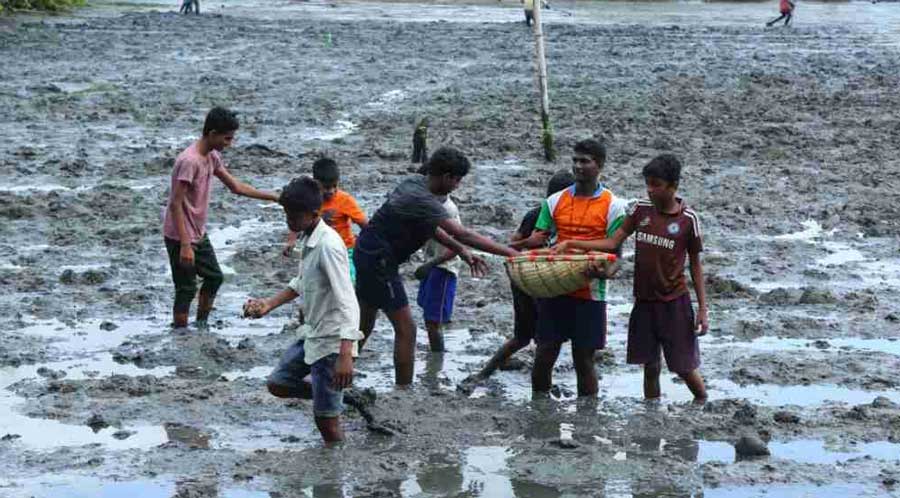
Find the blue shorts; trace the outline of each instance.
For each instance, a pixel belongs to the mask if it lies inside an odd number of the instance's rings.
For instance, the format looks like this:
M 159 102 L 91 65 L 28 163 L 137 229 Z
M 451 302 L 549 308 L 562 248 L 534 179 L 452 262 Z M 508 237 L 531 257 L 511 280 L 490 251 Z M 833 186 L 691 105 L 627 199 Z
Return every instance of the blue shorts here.
M 425 321 L 443 324 L 451 321 L 457 282 L 457 277 L 451 272 L 439 267 L 432 267 L 427 276 L 420 284 L 417 300 L 418 305 L 423 309 Z
M 268 378 L 268 382 L 289 388 L 300 392 L 309 391 L 310 386 L 304 379 L 307 375 L 311 376 L 311 385 L 314 416 L 324 418 L 338 417 L 343 411 L 343 391 L 333 387 L 337 354 L 331 354 L 316 361 L 310 366 L 304 362 L 304 340 L 299 340 L 287 349 L 280 360 L 278 365 Z
M 537 299 L 537 320 L 536 343 L 561 343 L 571 339 L 574 348 L 604 349 L 606 343 L 607 327 L 606 302 L 580 299 L 568 296 L 561 296 L 547 299 Z
M 377 241 L 369 241 L 363 232 L 360 236 L 354 249 L 353 259 L 356 270 L 356 280 L 355 284 L 356 294 L 360 302 L 387 312 L 392 312 L 408 306 L 408 299 L 399 272 L 398 265 L 394 262 L 389 249 Z

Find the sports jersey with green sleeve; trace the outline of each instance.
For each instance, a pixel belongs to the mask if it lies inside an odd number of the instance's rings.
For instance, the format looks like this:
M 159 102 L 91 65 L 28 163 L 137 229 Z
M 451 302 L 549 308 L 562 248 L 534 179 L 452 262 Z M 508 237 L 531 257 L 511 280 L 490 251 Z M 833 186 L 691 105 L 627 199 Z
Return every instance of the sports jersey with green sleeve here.
M 608 238 L 621 226 L 625 218 L 628 204 L 626 200 L 617 197 L 601 183 L 591 196 L 576 196 L 574 185 L 552 195 L 543 204 L 535 228 L 544 231 L 556 230 L 558 242 L 569 240 L 592 240 Z M 570 294 L 573 297 L 587 300 L 606 301 L 607 283 L 605 279 L 591 280 L 589 285 Z

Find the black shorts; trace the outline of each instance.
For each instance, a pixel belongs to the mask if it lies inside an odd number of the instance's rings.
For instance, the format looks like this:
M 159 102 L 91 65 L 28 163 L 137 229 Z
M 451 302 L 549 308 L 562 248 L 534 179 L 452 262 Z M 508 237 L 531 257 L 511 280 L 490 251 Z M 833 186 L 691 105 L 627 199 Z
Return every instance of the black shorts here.
M 355 284 L 356 294 L 360 302 L 387 312 L 392 312 L 408 306 L 408 300 L 399 271 L 398 265 L 394 261 L 389 248 L 379 241 L 366 236 L 364 231 L 357 240 L 353 256 L 356 269 L 356 280 Z
M 526 294 L 514 285 L 511 285 L 512 291 L 514 314 L 514 337 L 518 340 L 526 343 L 530 343 L 534 339 L 536 330 L 537 310 L 537 306 L 534 298 Z
M 606 302 L 581 299 L 569 296 L 560 296 L 547 299 L 537 299 L 537 330 L 536 339 L 538 343 L 561 343 L 571 339 L 573 347 L 579 348 L 602 349 L 606 346 L 607 327 Z

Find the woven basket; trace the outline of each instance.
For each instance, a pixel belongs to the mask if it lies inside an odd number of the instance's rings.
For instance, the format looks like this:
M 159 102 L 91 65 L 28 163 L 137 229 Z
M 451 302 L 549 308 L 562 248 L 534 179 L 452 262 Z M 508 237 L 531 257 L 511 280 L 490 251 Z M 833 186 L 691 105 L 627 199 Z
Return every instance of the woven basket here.
M 571 293 L 588 285 L 590 279 L 583 274 L 591 261 L 600 261 L 608 265 L 616 260 L 616 255 L 600 252 L 595 252 L 571 254 L 551 254 L 545 250 L 531 251 L 523 255 L 507 258 L 505 265 L 511 281 L 523 292 L 535 298 L 549 298 Z

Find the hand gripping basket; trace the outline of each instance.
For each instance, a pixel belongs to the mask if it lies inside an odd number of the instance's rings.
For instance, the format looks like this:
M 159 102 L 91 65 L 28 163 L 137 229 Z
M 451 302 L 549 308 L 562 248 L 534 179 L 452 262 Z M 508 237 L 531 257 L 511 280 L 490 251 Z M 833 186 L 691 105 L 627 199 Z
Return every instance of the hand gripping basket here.
M 546 250 L 535 250 L 522 255 L 508 258 L 505 264 L 507 272 L 514 285 L 527 294 L 536 298 L 549 298 L 567 294 L 587 286 L 590 280 L 584 273 L 590 263 L 597 260 L 607 265 L 612 264 L 616 259 L 616 255 L 600 252 L 551 254 Z

